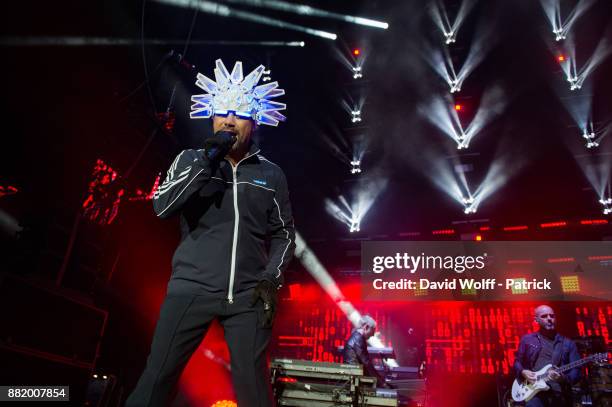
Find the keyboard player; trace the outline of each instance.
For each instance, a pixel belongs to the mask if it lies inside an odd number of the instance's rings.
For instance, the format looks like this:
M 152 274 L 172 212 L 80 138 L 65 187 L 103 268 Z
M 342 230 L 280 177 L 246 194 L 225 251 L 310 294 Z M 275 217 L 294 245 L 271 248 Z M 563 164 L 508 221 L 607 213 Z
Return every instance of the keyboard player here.
M 376 330 L 376 322 L 370 315 L 363 315 L 360 320 L 358 328 L 354 329 L 351 335 L 347 340 L 344 347 L 343 356 L 344 363 L 351 364 L 361 364 L 364 368 L 364 374 L 377 379 L 377 387 L 387 387 L 384 379 L 374 367 L 368 352 L 367 340 L 375 334 Z

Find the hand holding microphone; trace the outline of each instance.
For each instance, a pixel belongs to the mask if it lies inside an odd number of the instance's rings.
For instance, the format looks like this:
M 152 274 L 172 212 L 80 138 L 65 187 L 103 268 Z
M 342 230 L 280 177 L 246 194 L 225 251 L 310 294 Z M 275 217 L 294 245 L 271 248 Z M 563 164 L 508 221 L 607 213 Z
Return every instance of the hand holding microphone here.
M 204 141 L 204 153 L 209 160 L 215 162 L 220 162 L 231 149 L 237 138 L 235 133 L 228 131 L 220 130 Z

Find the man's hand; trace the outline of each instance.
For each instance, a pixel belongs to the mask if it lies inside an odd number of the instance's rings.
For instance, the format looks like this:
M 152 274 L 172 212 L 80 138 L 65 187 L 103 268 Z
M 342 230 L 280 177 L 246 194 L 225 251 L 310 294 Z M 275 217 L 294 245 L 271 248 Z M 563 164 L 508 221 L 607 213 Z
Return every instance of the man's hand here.
M 235 133 L 227 131 L 218 131 L 204 141 L 204 148 L 206 157 L 210 160 L 214 162 L 218 162 L 222 160 L 225 156 L 231 149 L 233 145 L 236 141 L 236 137 Z
M 521 372 L 521 374 L 526 380 L 530 382 L 534 382 L 537 380 L 537 376 L 535 372 L 525 369 Z
M 264 320 L 261 325 L 265 328 L 271 328 L 273 323 L 277 305 L 277 290 L 273 283 L 266 280 L 261 280 L 256 287 L 251 302 L 251 306 L 255 305 L 260 298 L 263 303 L 264 313 Z
M 552 368 L 547 371 L 547 375 L 548 379 L 556 382 L 560 381 L 562 379 L 562 375 L 554 368 Z

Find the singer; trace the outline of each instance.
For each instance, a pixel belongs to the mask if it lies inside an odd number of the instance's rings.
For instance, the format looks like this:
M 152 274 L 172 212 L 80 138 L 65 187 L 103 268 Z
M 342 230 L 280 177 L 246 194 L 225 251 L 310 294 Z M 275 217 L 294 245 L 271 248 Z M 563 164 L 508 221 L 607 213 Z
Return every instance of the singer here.
M 293 255 L 295 235 L 286 179 L 281 169 L 261 155 L 250 138 L 259 124 L 276 125 L 286 118 L 278 111 L 285 109 L 285 105 L 268 99 L 285 94 L 276 81 L 256 86 L 264 70 L 262 64 L 244 78 L 241 61 L 236 62 L 230 74 L 221 60 L 216 60 L 215 81 L 199 73 L 196 85 L 207 93 L 192 96 L 192 118 L 212 118 L 213 136 L 204 141 L 204 149 L 186 150 L 178 155 L 168 170 L 166 179 L 154 194 L 153 203 L 155 211 L 161 219 L 176 215 L 180 216 L 181 240 L 172 260 L 172 274 L 154 334 L 150 352 L 145 369 L 135 389 L 126 402 L 126 407 L 170 405 L 181 372 L 205 335 L 212 321 L 217 318 L 223 328 L 231 357 L 231 374 L 238 405 L 242 407 L 272 406 L 265 352 L 271 335 L 271 329 L 277 305 L 277 290 L 281 287 L 283 273 Z M 215 385 L 202 380 L 204 386 Z M 266 253 L 266 239 L 270 247 Z

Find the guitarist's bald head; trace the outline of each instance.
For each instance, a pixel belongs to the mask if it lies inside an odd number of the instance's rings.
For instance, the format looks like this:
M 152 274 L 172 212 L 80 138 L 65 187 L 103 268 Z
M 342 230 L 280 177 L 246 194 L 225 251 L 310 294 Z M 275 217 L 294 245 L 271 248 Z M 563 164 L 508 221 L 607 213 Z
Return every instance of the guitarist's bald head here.
M 555 330 L 556 326 L 556 317 L 554 311 L 550 306 L 546 305 L 541 305 L 536 307 L 534 311 L 534 317 L 535 321 L 539 326 L 541 330 L 551 332 Z

